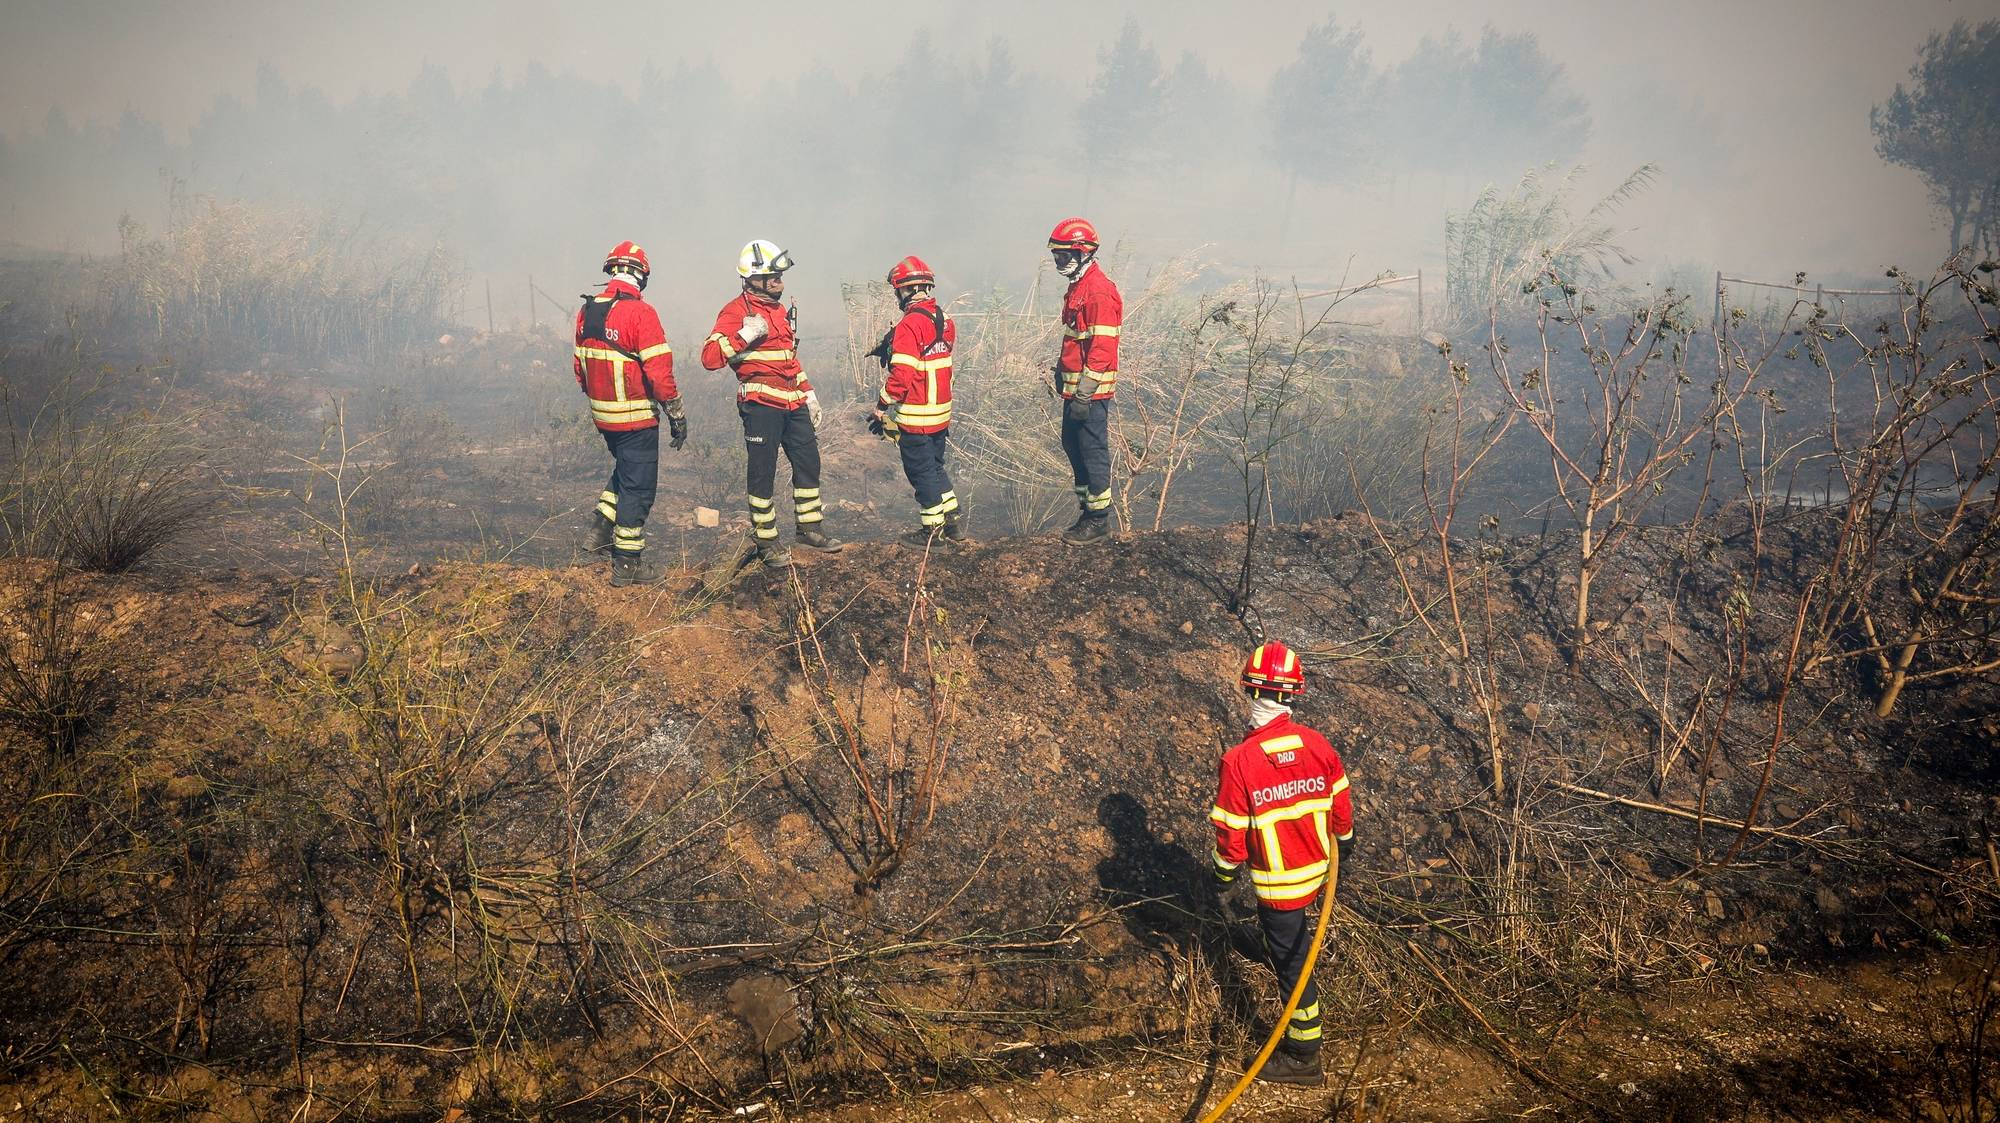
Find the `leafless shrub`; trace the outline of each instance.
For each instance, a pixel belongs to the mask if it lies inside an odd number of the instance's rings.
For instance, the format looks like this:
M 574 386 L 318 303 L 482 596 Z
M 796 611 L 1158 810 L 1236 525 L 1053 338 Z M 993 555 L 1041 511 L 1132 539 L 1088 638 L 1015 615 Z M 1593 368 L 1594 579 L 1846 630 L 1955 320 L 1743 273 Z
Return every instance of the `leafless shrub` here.
M 1842 493 L 1832 500 L 1838 528 L 1809 621 L 1808 670 L 1833 662 L 1864 659 L 1878 671 L 1877 714 L 1888 716 L 1908 685 L 1980 676 L 2000 667 L 2000 409 L 2000 366 L 1996 366 L 1993 279 L 1954 259 L 1925 284 L 1896 273 L 1912 300 L 1899 320 L 1880 322 L 1870 342 L 1816 310 L 1807 322 L 1806 353 L 1827 376 L 1827 460 L 1832 466 Z M 1833 345 L 1843 343 L 1856 355 L 1843 378 Z
M 1525 285 L 1535 295 L 1535 338 L 1522 360 L 1504 337 L 1497 308 L 1491 320 L 1486 348 L 1495 386 L 1546 450 L 1557 503 L 1568 512 L 1578 533 L 1570 639 L 1578 649 L 1592 642 L 1592 582 L 1621 543 L 1643 522 L 1676 473 L 1717 441 L 1716 433 L 1753 389 L 1758 369 L 1722 354 L 1711 372 L 1691 371 L 1689 345 L 1694 331 L 1688 298 L 1671 290 L 1630 313 L 1604 316 L 1574 280 L 1550 264 Z M 1573 372 L 1558 357 L 1578 352 L 1588 366 Z
M 113 754 L 99 751 L 107 719 L 127 688 L 129 667 L 122 644 L 78 600 L 59 569 L 26 587 L 10 610 L 0 634 L 0 820 L 0 962 L 13 962 L 20 951 L 95 913 L 91 903 L 126 875 L 122 860 L 129 842 L 125 818 L 111 809 L 130 778 Z
M 65 591 L 59 570 L 30 590 L 15 625 L 0 633 L 0 725 L 50 757 L 73 754 L 87 734 L 110 712 L 120 691 L 118 645 L 81 616 L 76 598 Z
M 972 672 L 975 636 L 950 637 L 945 609 L 929 596 L 920 566 L 898 651 L 892 662 L 872 663 L 857 645 L 855 653 L 863 667 L 859 683 L 844 688 L 828 659 L 815 611 L 799 581 L 791 584 L 798 608 L 793 654 L 802 675 L 813 684 L 813 735 L 818 745 L 832 747 L 852 785 L 844 798 L 814 788 L 782 745 L 774 746 L 800 779 L 800 790 L 826 806 L 828 821 L 852 824 L 841 846 L 855 870 L 857 894 L 872 893 L 923 840 L 936 813 L 939 782 L 959 735 L 957 724 L 963 689 Z
M 217 505 L 199 431 L 205 417 L 200 411 L 113 410 L 109 397 L 115 381 L 109 368 L 91 365 L 79 325 L 73 321 L 60 343 L 14 363 L 35 369 L 11 372 L 0 387 L 0 407 L 5 409 L 8 434 L 4 478 L 0 478 L 0 527 L 10 554 L 54 558 L 87 569 L 114 573 L 130 569 L 200 527 Z M 35 383 L 41 386 L 39 401 L 18 400 L 15 391 Z
M 1936 1001 L 1922 1005 L 1926 1023 L 1922 1028 L 1930 1044 L 1930 1074 L 1936 1114 L 1925 1113 L 1924 1118 L 1936 1118 L 1945 1123 L 1984 1123 L 1994 1117 L 1994 1106 L 2000 1103 L 2000 1073 L 1995 1073 L 1993 1035 L 2000 1027 L 2000 959 L 1989 953 L 1974 973 L 1947 985 L 1935 985 L 1930 988 Z
M 1212 437 L 1235 478 L 1239 515 L 1243 529 L 1243 553 L 1226 605 L 1256 635 L 1262 628 L 1253 622 L 1256 567 L 1254 561 L 1257 533 L 1273 515 L 1273 475 L 1275 459 L 1308 428 L 1307 407 L 1337 371 L 1347 369 L 1347 360 L 1328 339 L 1341 302 L 1368 287 L 1342 288 L 1341 295 L 1322 308 L 1309 311 L 1295 284 L 1288 290 L 1258 278 L 1232 300 L 1213 302 L 1198 331 L 1216 330 L 1225 337 L 1218 354 L 1230 405 L 1220 415 Z
M 166 417 L 132 417 L 74 434 L 72 442 L 57 438 L 52 461 L 44 461 L 36 472 L 37 485 L 55 509 L 51 516 L 58 557 L 82 568 L 104 572 L 128 571 L 203 526 L 219 502 L 200 446 L 195 439 L 195 414 Z

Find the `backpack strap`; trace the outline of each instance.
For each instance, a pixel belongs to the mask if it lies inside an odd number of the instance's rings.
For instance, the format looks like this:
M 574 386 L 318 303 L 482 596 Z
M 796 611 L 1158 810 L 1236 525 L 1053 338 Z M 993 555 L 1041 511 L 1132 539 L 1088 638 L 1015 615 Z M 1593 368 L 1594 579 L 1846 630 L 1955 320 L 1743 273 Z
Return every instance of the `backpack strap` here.
M 642 362 L 638 353 L 606 337 L 606 325 L 610 312 L 619 300 L 632 300 L 638 298 L 624 293 L 614 293 L 608 297 L 594 294 L 584 294 L 584 303 L 581 311 L 582 321 L 581 338 L 598 341 L 637 362 Z

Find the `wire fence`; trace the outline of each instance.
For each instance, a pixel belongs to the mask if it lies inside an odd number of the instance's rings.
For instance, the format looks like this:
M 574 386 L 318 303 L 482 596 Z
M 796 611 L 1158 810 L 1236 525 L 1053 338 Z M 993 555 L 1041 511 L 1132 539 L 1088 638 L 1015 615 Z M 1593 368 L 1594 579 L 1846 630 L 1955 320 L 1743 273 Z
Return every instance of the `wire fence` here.
M 1425 292 L 1423 271 L 1402 275 L 1387 273 L 1359 284 L 1316 290 L 1301 291 L 1297 296 L 1302 301 L 1335 300 L 1344 301 L 1342 324 L 1353 327 L 1405 330 L 1414 335 L 1422 332 L 1425 322 Z M 1398 286 L 1414 286 L 1408 292 L 1394 292 Z
M 1829 288 L 1819 284 L 1808 286 L 1802 276 L 1789 283 L 1763 281 L 1727 275 L 1717 270 L 1715 277 L 1713 329 L 1719 334 L 1725 331 L 1733 311 L 1740 307 L 1750 319 L 1761 322 L 1781 320 L 1801 302 L 1826 309 L 1835 322 L 1844 322 L 1851 313 L 1878 315 L 1891 312 L 1900 317 L 1911 297 L 1902 288 L 1882 289 Z M 1741 286 L 1768 294 L 1760 302 L 1754 292 L 1741 304 L 1732 304 L 1729 299 L 1730 286 Z

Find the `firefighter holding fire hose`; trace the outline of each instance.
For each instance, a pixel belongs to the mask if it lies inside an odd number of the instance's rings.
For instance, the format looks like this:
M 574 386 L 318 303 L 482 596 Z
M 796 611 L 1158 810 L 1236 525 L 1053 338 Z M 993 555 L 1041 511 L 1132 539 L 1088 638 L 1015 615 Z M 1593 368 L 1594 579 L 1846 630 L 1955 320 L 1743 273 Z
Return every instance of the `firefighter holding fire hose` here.
M 1209 817 L 1216 831 L 1213 875 L 1227 887 L 1248 864 L 1267 952 L 1284 996 L 1310 967 L 1309 908 L 1327 881 L 1330 864 L 1352 847 L 1353 825 L 1348 781 L 1339 755 L 1321 734 L 1293 720 L 1291 702 L 1305 685 L 1298 655 L 1280 642 L 1267 642 L 1251 653 L 1238 682 L 1248 699 L 1251 729 L 1246 738 L 1222 756 L 1217 796 Z M 1318 988 L 1310 978 L 1286 1026 L 1284 1042 L 1257 1075 L 1270 1082 L 1316 1085 L 1323 1081 L 1320 1050 L 1322 1032 Z

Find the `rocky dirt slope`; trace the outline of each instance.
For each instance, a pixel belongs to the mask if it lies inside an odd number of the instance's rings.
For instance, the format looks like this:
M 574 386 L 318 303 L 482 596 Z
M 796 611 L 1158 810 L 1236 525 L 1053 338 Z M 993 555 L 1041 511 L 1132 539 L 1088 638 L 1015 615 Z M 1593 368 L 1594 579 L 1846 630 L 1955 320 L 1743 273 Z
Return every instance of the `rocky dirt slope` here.
M 1253 1049 L 1277 1001 L 1246 936 L 1244 903 L 1220 900 L 1205 878 L 1214 762 L 1242 725 L 1231 685 L 1250 630 L 1224 607 L 1243 552 L 1240 532 L 1185 529 L 1072 553 L 1051 539 L 994 539 L 947 556 L 876 543 L 706 590 L 692 569 L 636 597 L 609 590 L 598 570 L 454 564 L 364 583 L 265 576 L 66 578 L 57 593 L 118 688 L 65 758 L 10 740 L 10 874 L 0 1107 L 21 1099 L 21 1118 L 176 1117 L 211 1108 L 233 1119 L 299 1117 L 503 1118 L 756 1112 L 834 1118 L 1178 1118 Z M 1744 615 L 1742 543 L 1649 532 L 1599 584 L 1605 624 L 1581 652 L 1562 639 L 1562 538 L 1494 540 L 1464 606 L 1478 657 L 1451 658 L 1407 607 L 1439 613 L 1440 574 L 1410 553 L 1399 570 L 1359 517 L 1259 537 L 1251 626 L 1311 653 L 1303 719 L 1327 731 L 1353 773 L 1360 850 L 1342 876 L 1340 933 L 1324 971 L 1337 1076 L 1324 1092 L 1254 1092 L 1244 1119 L 1324 1119 L 1343 1101 L 1368 1118 L 1488 1118 L 1550 1104 L 1560 1118 L 1841 1118 L 1840 1066 L 1875 1071 L 1884 1101 L 1916 1103 L 1936 1081 L 1919 1060 L 1957 983 L 1985 984 L 1959 946 L 1991 940 L 2000 880 L 1990 849 L 1999 686 L 1983 680 L 1940 686 L 1877 720 L 1860 681 L 1823 671 L 1794 686 L 1778 751 L 1768 753 L 1792 588 L 1773 567 Z M 102 866 L 50 856 L 23 832 L 60 781 L 90 792 L 92 812 L 45 827 Z M 14 652 L 30 651 L 52 576 L 17 563 L 3 582 Z M 1741 1105 L 1789 1096 L 1795 1114 L 1756 1116 Z M 1492 785 L 1489 728 L 1501 742 L 1505 789 Z M 1742 674 L 1727 673 L 1730 637 L 1748 637 Z M 1759 788 L 1757 830 L 1731 846 Z

